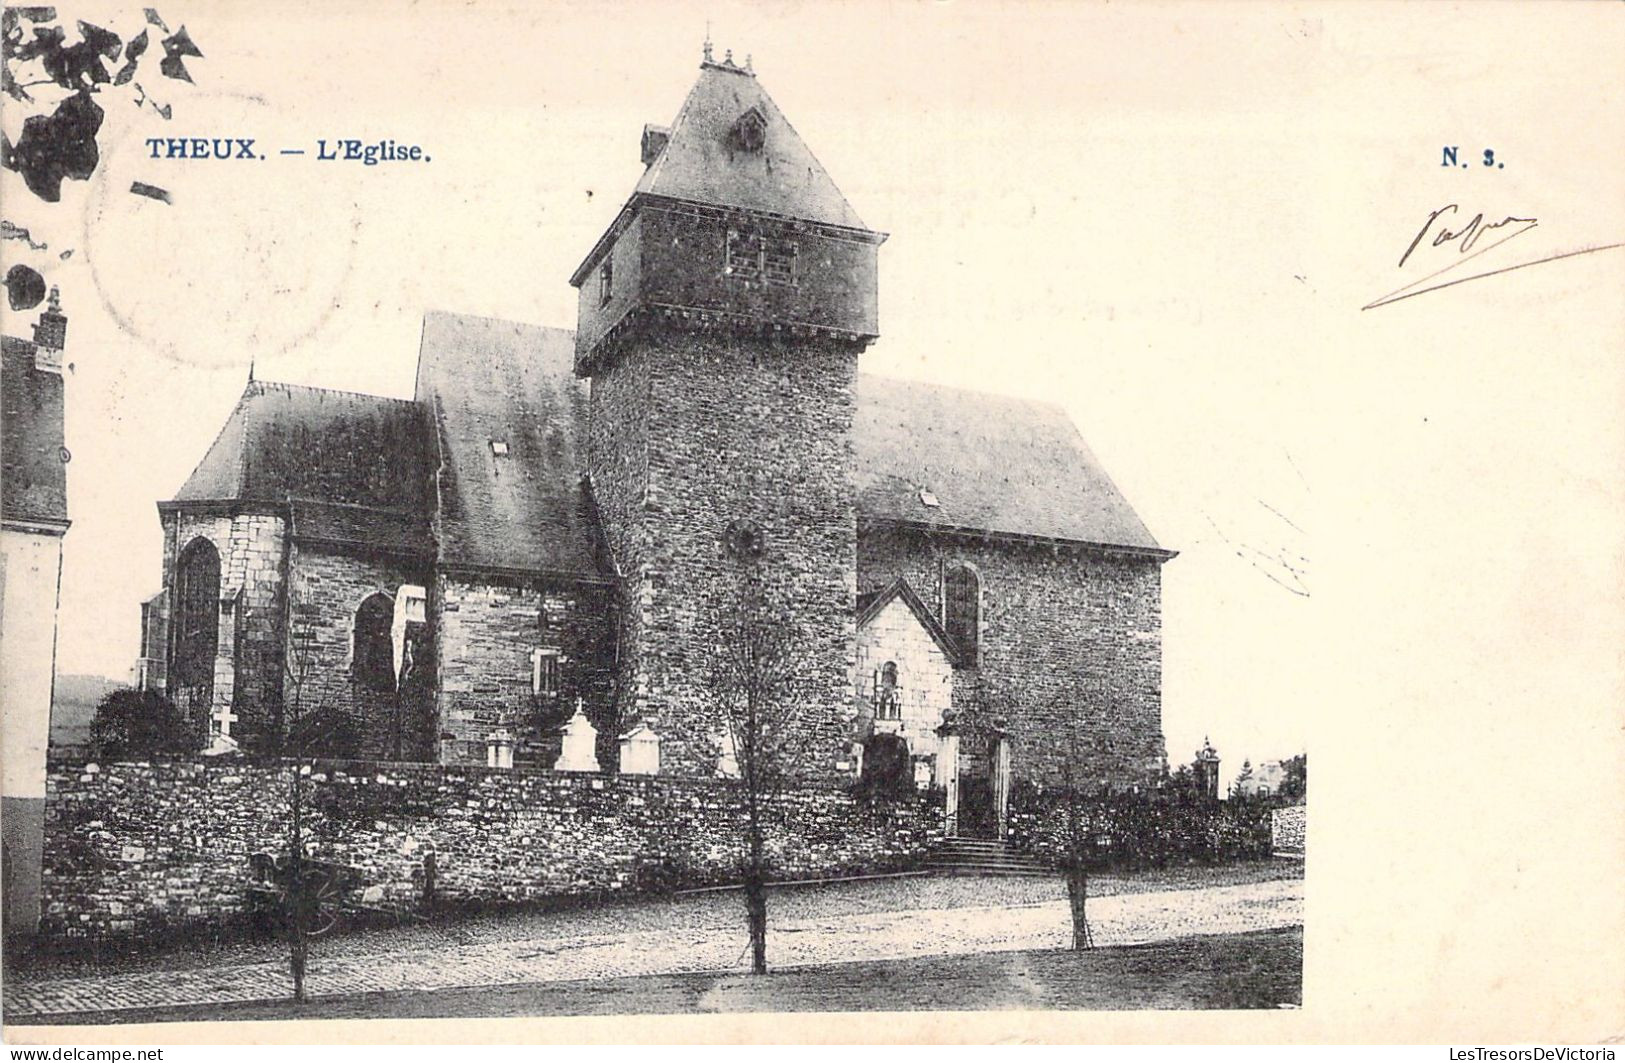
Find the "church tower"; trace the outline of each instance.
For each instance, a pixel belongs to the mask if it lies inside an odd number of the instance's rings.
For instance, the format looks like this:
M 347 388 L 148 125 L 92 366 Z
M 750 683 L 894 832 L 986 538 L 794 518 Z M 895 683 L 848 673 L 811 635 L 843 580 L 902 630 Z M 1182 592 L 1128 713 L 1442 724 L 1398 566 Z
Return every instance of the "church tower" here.
M 724 726 L 709 687 L 722 629 L 743 578 L 758 578 L 770 607 L 792 616 L 801 703 L 798 729 L 806 741 L 796 768 L 809 777 L 832 777 L 842 770 L 848 734 L 856 584 L 856 509 L 852 482 L 854 386 L 859 354 L 877 335 L 877 252 L 884 235 L 867 229 L 758 81 L 751 65 L 713 59 L 708 43 L 698 79 L 670 128 L 645 126 L 641 143 L 645 173 L 617 217 L 571 278 L 579 293 L 575 371 L 590 379 L 589 476 L 610 551 L 624 584 L 617 698 L 624 731 L 641 723 L 660 737 L 660 772 L 710 776 L 718 769 Z

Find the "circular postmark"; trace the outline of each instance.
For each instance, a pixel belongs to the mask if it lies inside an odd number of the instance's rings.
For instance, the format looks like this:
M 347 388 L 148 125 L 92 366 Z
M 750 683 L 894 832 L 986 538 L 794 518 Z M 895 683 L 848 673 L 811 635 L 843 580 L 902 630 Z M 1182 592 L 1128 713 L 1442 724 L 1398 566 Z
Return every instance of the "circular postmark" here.
M 302 158 L 281 156 L 278 145 L 297 143 L 302 134 L 294 118 L 256 96 L 199 92 L 178 103 L 171 121 L 150 114 L 112 130 L 84 203 L 81 245 L 99 301 L 119 330 L 165 358 L 197 367 L 221 367 L 269 360 L 303 344 L 320 332 L 338 306 L 354 267 L 362 232 L 360 198 L 342 177 L 317 176 Z M 199 156 L 176 143 L 197 139 L 209 142 L 210 152 Z

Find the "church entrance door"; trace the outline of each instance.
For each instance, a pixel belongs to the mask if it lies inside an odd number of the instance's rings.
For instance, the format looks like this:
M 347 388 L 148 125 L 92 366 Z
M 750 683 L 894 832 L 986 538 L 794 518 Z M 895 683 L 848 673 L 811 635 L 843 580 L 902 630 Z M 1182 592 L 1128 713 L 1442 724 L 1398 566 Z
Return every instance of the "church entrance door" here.
M 987 744 L 965 736 L 962 740 L 959 757 L 957 834 L 963 837 L 992 839 L 998 837 L 998 819 L 995 808 L 995 791 L 992 774 L 992 759 Z

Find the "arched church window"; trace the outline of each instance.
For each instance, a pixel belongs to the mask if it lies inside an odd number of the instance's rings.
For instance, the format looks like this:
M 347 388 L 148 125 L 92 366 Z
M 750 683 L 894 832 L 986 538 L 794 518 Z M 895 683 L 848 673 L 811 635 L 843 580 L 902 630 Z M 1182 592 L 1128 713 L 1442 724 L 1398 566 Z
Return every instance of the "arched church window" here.
M 898 687 L 898 672 L 896 662 L 888 661 L 877 671 L 875 687 L 875 703 L 876 719 L 900 719 L 900 699 Z
M 393 632 L 394 602 L 385 594 L 375 593 L 362 602 L 355 615 L 354 634 L 353 676 L 358 683 L 370 689 L 380 691 L 395 691 Z
M 976 666 L 979 659 L 979 647 L 981 592 L 979 576 L 970 565 L 961 563 L 948 568 L 944 578 L 944 628 L 967 665 Z
M 219 633 L 220 563 L 218 552 L 209 539 L 197 538 L 182 553 L 176 576 L 176 598 L 174 675 L 177 686 L 184 688 L 212 688 Z

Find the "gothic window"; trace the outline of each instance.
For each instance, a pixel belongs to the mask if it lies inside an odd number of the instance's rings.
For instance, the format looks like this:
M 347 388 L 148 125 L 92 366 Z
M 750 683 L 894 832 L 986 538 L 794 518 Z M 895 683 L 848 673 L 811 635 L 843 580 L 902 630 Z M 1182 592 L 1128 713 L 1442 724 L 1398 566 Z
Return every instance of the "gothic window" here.
M 600 306 L 607 305 L 611 298 L 613 291 L 613 267 L 612 252 L 606 254 L 599 271 L 600 291 Z
M 896 663 L 888 660 L 877 673 L 875 684 L 875 699 L 876 719 L 900 719 L 900 698 L 898 688 L 898 672 Z
M 966 664 L 975 667 L 979 661 L 980 601 L 981 592 L 979 577 L 971 566 L 961 563 L 949 568 L 944 577 L 944 627 Z
M 355 615 L 353 637 L 353 675 L 357 683 L 373 690 L 386 692 L 395 690 L 393 631 L 394 603 L 386 594 L 376 593 L 364 600 Z
M 175 682 L 181 688 L 212 688 L 215 658 L 218 645 L 220 582 L 220 562 L 217 550 L 208 539 L 198 538 L 188 545 L 179 562 L 176 578 L 175 654 Z

